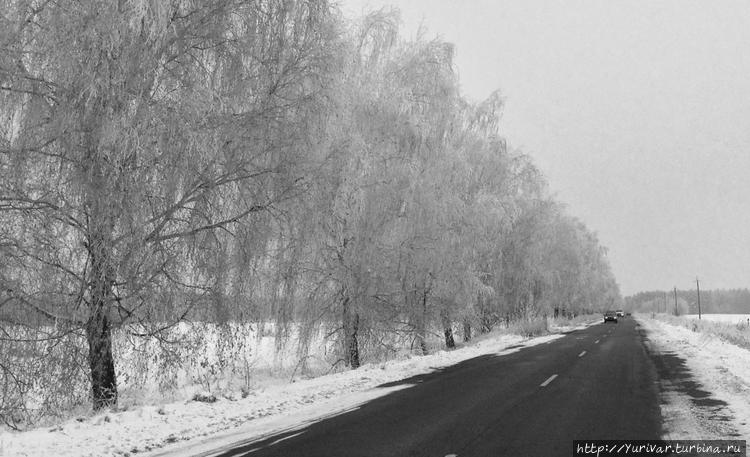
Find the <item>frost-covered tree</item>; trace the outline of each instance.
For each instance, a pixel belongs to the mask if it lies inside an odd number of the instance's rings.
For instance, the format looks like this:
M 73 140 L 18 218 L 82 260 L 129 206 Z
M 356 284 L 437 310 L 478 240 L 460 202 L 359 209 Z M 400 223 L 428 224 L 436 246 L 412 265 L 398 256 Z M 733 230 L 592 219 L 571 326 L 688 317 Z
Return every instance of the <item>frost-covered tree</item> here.
M 0 137 L 0 208 L 5 306 L 82 329 L 86 338 L 94 407 L 99 408 L 118 400 L 111 341 L 112 328 L 133 321 L 165 323 L 183 317 L 216 282 L 208 260 L 218 239 L 250 221 L 265 217 L 280 202 L 295 196 L 306 177 L 300 167 L 307 163 L 317 138 L 312 133 L 326 86 L 333 29 L 329 4 L 321 1 L 274 1 L 254 2 L 223 0 L 152 2 L 137 0 L 116 2 L 91 0 L 71 3 L 6 0 L 0 18 L 0 110 L 2 130 Z

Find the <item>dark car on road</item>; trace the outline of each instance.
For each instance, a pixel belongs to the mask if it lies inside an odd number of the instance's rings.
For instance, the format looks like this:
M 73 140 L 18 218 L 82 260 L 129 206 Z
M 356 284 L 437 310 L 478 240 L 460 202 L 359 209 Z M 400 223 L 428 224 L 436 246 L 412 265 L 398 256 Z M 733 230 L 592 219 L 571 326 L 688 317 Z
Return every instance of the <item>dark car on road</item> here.
M 609 310 L 611 311 L 606 311 L 604 314 L 604 322 L 606 323 L 610 321 L 617 323 L 618 321 L 618 317 L 617 312 Z

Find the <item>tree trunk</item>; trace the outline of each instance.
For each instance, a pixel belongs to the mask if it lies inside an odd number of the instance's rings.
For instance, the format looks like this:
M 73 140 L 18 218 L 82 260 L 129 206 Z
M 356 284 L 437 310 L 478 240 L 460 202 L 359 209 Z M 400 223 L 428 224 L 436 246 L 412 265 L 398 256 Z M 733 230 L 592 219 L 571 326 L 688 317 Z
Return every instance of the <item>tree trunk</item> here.
M 108 303 L 111 292 L 111 281 L 105 259 L 104 244 L 99 236 L 89 242 L 89 252 L 91 263 L 90 290 L 91 299 L 89 319 L 86 324 L 86 333 L 89 350 L 89 362 L 91 377 L 93 404 L 94 411 L 117 404 L 118 395 L 112 347 L 112 336 L 108 313 Z
M 493 317 L 490 312 L 490 310 L 485 307 L 485 300 L 479 295 L 477 299 L 478 303 L 478 307 L 480 314 L 480 333 L 488 333 L 492 331 L 493 326 L 495 323 Z
M 100 192 L 107 187 L 107 177 L 102 168 L 97 152 L 92 148 L 88 157 L 88 167 L 86 171 L 90 176 L 87 207 L 89 213 L 87 247 L 90 268 L 87 280 L 89 289 L 89 314 L 85 329 L 89 351 L 89 362 L 92 391 L 93 409 L 97 410 L 116 405 L 118 395 L 112 345 L 112 334 L 109 318 L 109 308 L 113 294 L 114 272 L 110 258 L 113 253 L 113 244 L 111 236 L 114 229 L 114 211 Z M 90 138 L 88 144 L 96 144 L 98 140 Z
M 91 379 L 94 410 L 116 405 L 118 394 L 112 348 L 111 331 L 108 318 L 105 311 L 101 305 L 95 305 L 98 309 L 86 324 L 86 334 L 89 347 L 89 362 L 91 373 Z
M 426 342 L 426 328 L 427 300 L 428 292 L 427 288 L 423 288 L 422 298 L 421 302 L 421 306 L 418 312 L 419 314 L 417 318 L 417 339 L 419 343 L 420 348 L 423 355 L 428 355 L 428 350 Z
M 112 205 L 111 183 L 104 154 L 97 149 L 101 141 L 103 114 L 100 109 L 93 109 L 83 114 L 84 124 L 90 129 L 85 136 L 85 142 L 89 147 L 82 165 L 86 180 L 87 239 L 85 245 L 88 253 L 89 267 L 87 282 L 89 297 L 89 311 L 85 329 L 89 352 L 88 354 L 92 391 L 93 409 L 97 410 L 116 405 L 118 397 L 116 377 L 112 347 L 112 332 L 109 319 L 110 305 L 112 301 L 115 270 L 112 265 L 112 256 L 114 252 L 112 237 L 118 212 L 117 207 Z M 106 103 L 100 100 L 102 107 Z
M 453 334 L 452 325 L 447 312 L 444 310 L 441 314 L 441 318 L 444 330 L 445 344 L 447 349 L 451 349 L 455 348 L 455 342 Z
M 358 313 L 352 311 L 349 297 L 344 297 L 342 311 L 342 315 L 344 334 L 344 358 L 346 366 L 356 369 L 360 366 L 360 361 L 358 343 L 357 337 L 359 321 L 359 317 Z
M 470 341 L 472 337 L 471 330 L 471 324 L 469 320 L 468 319 L 464 319 L 463 324 L 463 341 L 466 342 Z

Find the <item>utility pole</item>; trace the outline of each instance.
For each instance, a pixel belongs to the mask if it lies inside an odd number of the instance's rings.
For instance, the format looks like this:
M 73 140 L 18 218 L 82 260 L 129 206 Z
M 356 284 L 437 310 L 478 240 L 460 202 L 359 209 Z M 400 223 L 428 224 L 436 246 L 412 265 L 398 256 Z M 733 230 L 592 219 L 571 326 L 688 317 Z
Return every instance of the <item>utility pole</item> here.
M 698 312 L 699 320 L 701 320 L 701 314 L 700 297 L 700 293 L 699 280 L 696 276 L 697 295 Z
M 675 317 L 678 313 L 677 312 L 677 293 L 676 286 L 674 286 L 674 300 L 675 306 L 674 310 Z

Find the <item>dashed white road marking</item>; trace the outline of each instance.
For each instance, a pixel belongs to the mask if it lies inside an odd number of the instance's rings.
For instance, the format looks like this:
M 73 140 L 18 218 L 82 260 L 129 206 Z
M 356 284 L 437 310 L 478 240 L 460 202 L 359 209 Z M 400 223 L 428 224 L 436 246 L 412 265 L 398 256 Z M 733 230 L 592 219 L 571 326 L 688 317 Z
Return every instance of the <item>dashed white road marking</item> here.
M 456 454 L 448 454 L 444 457 L 458 457 L 458 455 Z
M 579 358 L 585 355 L 586 353 L 585 349 L 584 351 L 581 352 L 578 356 Z
M 559 375 L 555 374 L 551 376 L 545 381 L 539 386 L 541 387 L 545 387 L 553 381 L 553 380 Z

